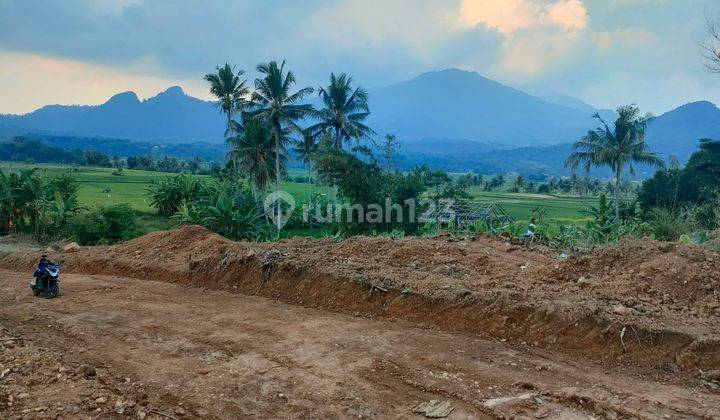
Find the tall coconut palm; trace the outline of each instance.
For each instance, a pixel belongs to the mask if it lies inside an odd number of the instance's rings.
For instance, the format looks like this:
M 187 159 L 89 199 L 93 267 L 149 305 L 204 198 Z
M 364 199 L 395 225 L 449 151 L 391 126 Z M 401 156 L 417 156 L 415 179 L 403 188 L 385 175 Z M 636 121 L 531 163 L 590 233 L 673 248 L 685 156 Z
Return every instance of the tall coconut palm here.
M 663 167 L 663 161 L 655 154 L 649 150 L 644 140 L 648 118 L 640 116 L 639 108 L 635 105 L 621 106 L 617 110 L 618 117 L 612 130 L 608 125 L 597 113 L 593 116 L 601 122 L 601 127 L 589 132 L 573 145 L 573 151 L 566 161 L 566 165 L 574 170 L 582 163 L 585 171 L 589 171 L 592 166 L 600 167 L 607 166 L 613 170 L 615 178 L 615 217 L 619 220 L 620 193 L 623 170 L 627 167 L 632 175 L 634 172 L 633 163 L 647 164 L 659 167 Z
M 270 128 L 265 122 L 260 120 L 250 119 L 245 125 L 241 134 L 228 140 L 231 148 L 227 155 L 228 159 L 232 161 L 248 175 L 254 198 L 257 198 L 258 190 L 262 195 L 273 178 L 272 169 L 275 163 L 274 146 L 274 139 Z M 287 136 L 287 130 L 283 130 L 283 136 Z M 284 167 L 284 162 L 280 164 Z
M 222 67 L 218 66 L 215 73 L 205 75 L 204 78 L 210 85 L 210 92 L 217 100 L 216 104 L 227 117 L 226 137 L 231 137 L 240 130 L 233 118 L 235 110 L 242 110 L 245 101 L 244 97 L 249 94 L 249 89 L 245 86 L 246 80 L 239 80 L 244 73 L 243 69 L 235 72 L 235 66 L 231 66 L 227 63 Z
M 343 73 L 336 75 L 331 72 L 329 86 L 319 88 L 319 94 L 325 107 L 317 112 L 320 122 L 308 128 L 312 132 L 326 131 L 332 133 L 332 146 L 337 149 L 342 148 L 343 142 L 353 139 L 357 140 L 375 134 L 373 130 L 362 123 L 369 116 L 368 97 L 367 93 L 363 87 L 352 88 L 353 78 Z M 333 201 L 337 205 L 337 186 L 333 185 Z
M 342 143 L 351 139 L 358 139 L 375 134 L 373 130 L 362 123 L 370 115 L 367 101 L 368 97 L 367 93 L 363 87 L 352 88 L 352 78 L 343 73 L 336 75 L 331 73 L 329 86 L 319 88 L 319 94 L 325 107 L 317 112 L 320 122 L 309 128 L 312 132 L 329 130 L 333 135 L 333 146 L 338 149 L 342 147 Z
M 251 97 L 254 105 L 257 109 L 251 113 L 255 118 L 264 121 L 269 125 L 274 142 L 275 150 L 275 191 L 280 192 L 281 166 L 281 157 L 285 158 L 284 147 L 287 137 L 283 133 L 285 129 L 301 133 L 302 129 L 298 126 L 297 121 L 312 113 L 314 108 L 308 104 L 300 104 L 298 103 L 314 92 L 311 87 L 303 88 L 291 94 L 291 90 L 296 82 L 293 72 L 284 68 L 285 60 L 279 65 L 274 61 L 259 64 L 256 70 L 264 76 L 255 80 L 255 88 Z M 281 207 L 278 201 L 276 205 L 278 231 L 281 227 L 280 215 Z
M 297 156 L 307 167 L 307 175 L 308 193 L 307 204 L 310 205 L 312 200 L 312 163 L 318 148 L 318 139 L 309 132 L 308 130 L 303 131 L 302 139 L 297 143 L 295 148 L 293 149 Z

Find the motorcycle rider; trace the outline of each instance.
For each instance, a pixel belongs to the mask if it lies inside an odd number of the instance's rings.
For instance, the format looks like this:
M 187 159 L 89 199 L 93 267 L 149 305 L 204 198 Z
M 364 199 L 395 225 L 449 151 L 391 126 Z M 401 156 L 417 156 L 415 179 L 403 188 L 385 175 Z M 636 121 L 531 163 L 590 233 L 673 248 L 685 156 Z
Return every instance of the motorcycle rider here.
M 35 281 L 30 285 L 33 291 L 36 296 L 41 294 L 47 298 L 55 297 L 57 294 L 57 285 L 54 285 L 54 293 L 50 293 L 51 280 L 48 276 L 48 270 L 47 266 L 52 265 L 57 265 L 57 263 L 49 259 L 47 255 L 43 254 L 34 273 Z

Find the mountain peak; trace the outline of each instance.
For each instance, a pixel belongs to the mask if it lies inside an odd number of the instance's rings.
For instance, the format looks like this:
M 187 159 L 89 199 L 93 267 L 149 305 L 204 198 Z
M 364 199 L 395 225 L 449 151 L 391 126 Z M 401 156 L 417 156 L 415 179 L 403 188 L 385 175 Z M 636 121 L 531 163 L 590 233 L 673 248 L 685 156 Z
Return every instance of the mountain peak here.
M 130 106 L 141 103 L 139 99 L 135 93 L 131 91 L 127 91 L 113 95 L 104 105 L 119 106 Z
M 699 101 L 690 102 L 680 106 L 669 112 L 684 110 L 694 110 L 713 111 L 717 111 L 718 109 L 716 105 L 711 102 L 704 100 Z
M 414 80 L 421 80 L 425 79 L 436 80 L 489 80 L 478 73 L 474 71 L 463 70 L 458 68 L 448 68 L 446 69 L 426 72 L 421 74 L 414 78 Z
M 172 86 L 155 96 L 166 96 L 175 97 L 184 96 L 186 95 L 182 88 L 179 86 Z

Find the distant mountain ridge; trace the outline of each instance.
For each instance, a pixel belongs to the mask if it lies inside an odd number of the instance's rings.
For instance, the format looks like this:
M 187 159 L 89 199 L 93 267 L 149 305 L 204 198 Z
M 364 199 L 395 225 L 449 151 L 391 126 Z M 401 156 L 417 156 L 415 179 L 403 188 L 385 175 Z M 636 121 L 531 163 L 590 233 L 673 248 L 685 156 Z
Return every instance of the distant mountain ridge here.
M 455 69 L 448 69 L 423 74 L 411 80 L 371 92 L 369 98 L 371 113 L 368 124 L 379 133 L 391 132 L 410 142 L 428 138 L 448 137 L 503 144 L 509 146 L 547 145 L 571 141 L 586 132 L 592 125 L 591 115 L 569 107 L 554 104 L 481 76 L 477 73 Z
M 95 106 L 86 106 L 48 105 L 26 115 L 0 115 L 0 125 L 22 128 L 58 134 L 123 138 L 140 141 L 148 141 L 172 143 L 198 141 L 222 141 L 224 129 L 224 119 L 217 108 L 213 107 L 212 103 L 186 95 L 180 87 L 173 86 L 155 96 L 141 101 L 134 92 L 124 92 L 115 95 L 103 104 Z
M 410 80 L 369 92 L 371 113 L 367 123 L 379 133 L 393 133 L 405 141 L 412 142 L 430 138 L 454 138 L 498 144 L 504 147 L 531 146 L 572 141 L 592 126 L 590 110 L 550 102 L 486 78 L 474 72 L 452 69 L 424 73 Z M 0 125 L 53 134 L 117 138 L 141 141 L 185 143 L 193 141 L 207 141 L 222 142 L 224 129 L 223 116 L 208 102 L 186 95 L 180 87 L 174 86 L 142 102 L 133 91 L 118 93 L 103 104 L 95 106 L 48 105 L 26 115 L 0 115 Z
M 488 152 L 522 148 L 526 151 L 518 167 L 562 171 L 558 166 L 566 157 L 551 154 L 566 153 L 568 145 L 599 125 L 591 116 L 596 111 L 610 123 L 615 117 L 614 111 L 597 109 L 579 99 L 564 95 L 534 96 L 468 71 L 448 69 L 425 73 L 405 82 L 370 91 L 369 96 L 371 114 L 367 122 L 379 135 L 393 133 L 402 141 L 406 162 L 434 164 L 441 162 L 454 170 L 474 169 L 470 156 L 479 163 L 493 158 L 492 167 L 514 166 L 510 153 L 496 153 L 490 156 Z M 100 137 L 156 144 L 223 143 L 224 117 L 212 103 L 186 95 L 180 87 L 174 86 L 147 100 L 140 100 L 134 92 L 118 93 L 103 104 L 95 106 L 48 105 L 26 115 L 0 115 L 0 137 L 8 137 L 30 133 L 46 136 L 59 135 L 94 138 L 92 143 L 96 148 Z M 653 119 L 649 124 L 646 137 L 650 148 L 666 159 L 673 153 L 684 162 L 696 148 L 700 138 L 720 138 L 720 110 L 709 101 L 687 103 Z M 538 162 L 532 160 L 536 150 Z

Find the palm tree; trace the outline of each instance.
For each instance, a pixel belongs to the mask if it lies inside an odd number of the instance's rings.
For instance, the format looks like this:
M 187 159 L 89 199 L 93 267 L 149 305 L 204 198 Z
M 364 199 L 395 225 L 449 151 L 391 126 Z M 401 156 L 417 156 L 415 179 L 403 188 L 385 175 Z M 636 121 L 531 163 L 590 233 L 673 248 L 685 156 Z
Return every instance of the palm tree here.
M 619 214 L 620 202 L 619 198 L 623 169 L 627 166 L 632 174 L 634 174 L 633 163 L 647 164 L 659 167 L 663 166 L 662 160 L 655 154 L 650 152 L 644 140 L 648 118 L 639 116 L 639 108 L 633 104 L 617 108 L 618 117 L 614 124 L 614 129 L 611 130 L 607 123 L 596 113 L 593 117 L 599 120 L 602 125 L 582 138 L 573 145 L 573 151 L 566 161 L 566 165 L 574 170 L 582 163 L 585 171 L 589 171 L 592 166 L 608 166 L 613 170 L 615 177 L 615 216 L 619 221 Z
M 220 107 L 221 111 L 225 113 L 227 117 L 226 137 L 230 137 L 239 130 L 236 123 L 233 119 L 234 110 L 242 110 L 245 103 L 244 97 L 249 93 L 249 89 L 245 86 L 246 80 L 239 80 L 244 73 L 243 69 L 235 73 L 235 66 L 231 66 L 226 63 L 223 67 L 217 66 L 217 73 L 206 74 L 204 78 L 210 85 L 210 92 L 217 100 L 216 105 Z
M 342 147 L 342 142 L 352 139 L 358 139 L 375 134 L 373 130 L 362 123 L 370 115 L 367 100 L 367 93 L 363 87 L 352 88 L 352 78 L 343 73 L 337 76 L 331 72 L 329 85 L 324 88 L 319 88 L 319 96 L 323 99 L 324 107 L 317 114 L 321 121 L 308 129 L 313 132 L 330 130 L 333 135 L 333 146 L 338 149 Z
M 310 206 L 312 199 L 312 161 L 313 161 L 318 148 L 318 141 L 309 131 L 305 130 L 303 133 L 302 141 L 301 139 L 293 150 L 301 161 L 305 164 L 307 168 L 308 198 L 307 202 Z
M 260 120 L 250 119 L 245 125 L 243 131 L 240 135 L 227 140 L 231 147 L 226 157 L 232 161 L 248 175 L 250 183 L 253 193 L 253 197 L 257 198 L 256 187 L 262 194 L 266 189 L 268 184 L 273 178 L 271 171 L 275 163 L 274 148 L 274 140 L 271 130 L 267 124 Z M 287 130 L 283 130 L 283 135 L 287 137 Z
M 259 109 L 250 114 L 256 118 L 264 121 L 269 125 L 275 148 L 275 191 L 280 192 L 281 166 L 281 153 L 284 158 L 284 144 L 287 139 L 284 130 L 303 132 L 296 122 L 313 112 L 312 106 L 308 104 L 297 104 L 313 92 L 312 87 L 305 87 L 294 93 L 289 92 L 296 82 L 293 72 L 284 69 L 285 60 L 278 66 L 277 62 L 262 63 L 257 66 L 257 71 L 262 74 L 262 78 L 255 79 L 255 89 L 252 94 L 253 105 Z M 279 201 L 276 204 L 278 231 L 281 223 L 280 213 L 281 209 Z
M 319 88 L 319 95 L 323 101 L 325 107 L 317 112 L 320 122 L 307 129 L 312 132 L 326 131 L 332 133 L 332 146 L 337 149 L 342 148 L 343 142 L 352 139 L 358 139 L 375 134 L 373 130 L 362 123 L 369 115 L 369 109 L 367 101 L 368 95 L 364 88 L 360 87 L 353 89 L 352 84 L 353 79 L 344 73 L 337 75 L 331 73 L 329 86 Z M 333 200 L 337 205 L 337 185 L 333 185 Z

